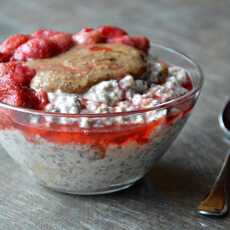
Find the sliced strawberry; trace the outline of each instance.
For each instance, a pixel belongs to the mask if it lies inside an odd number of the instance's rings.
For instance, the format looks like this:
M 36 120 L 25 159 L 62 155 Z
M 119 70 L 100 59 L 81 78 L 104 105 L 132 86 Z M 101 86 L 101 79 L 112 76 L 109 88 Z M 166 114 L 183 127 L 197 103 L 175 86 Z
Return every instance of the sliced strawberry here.
M 27 86 L 29 87 L 31 81 L 34 76 L 35 76 L 36 72 L 34 69 L 30 68 L 26 67 L 28 66 L 21 65 L 17 65 L 14 71 L 14 74 L 12 75 L 12 79 L 15 83 L 15 84 L 23 86 Z
M 15 106 L 30 108 L 37 109 L 42 109 L 48 102 L 48 97 L 46 92 L 40 91 L 42 92 L 37 92 L 33 89 L 30 88 L 30 82 L 35 75 L 35 71 L 24 65 L 20 63 L 14 62 L 10 62 L 12 63 L 0 64 L 0 101 L 7 104 Z
M 6 63 L 0 63 L 0 79 L 5 75 L 9 74 L 10 75 L 14 73 L 15 68 L 18 63 L 16 62 L 10 62 Z
M 135 43 L 134 42 L 131 38 L 130 36 L 126 35 L 118 37 L 116 37 L 112 38 L 107 41 L 110 43 L 120 43 L 134 47 L 135 47 Z
M 149 41 L 146 37 L 142 36 L 131 36 L 125 35 L 123 36 L 117 37 L 109 39 L 108 42 L 111 43 L 120 43 L 128 45 L 136 48 L 147 53 L 149 49 L 150 46 Z
M 43 110 L 45 106 L 49 103 L 48 96 L 47 92 L 43 90 L 39 90 L 41 91 L 36 92 L 36 95 L 39 100 L 39 103 L 37 104 L 36 109 L 42 110 L 42 108 Z
M 0 87 L 0 101 L 6 104 L 16 106 L 20 106 L 22 105 L 22 101 L 20 96 L 19 95 L 17 90 L 16 89 L 12 89 L 4 88 Z
M 102 42 L 106 42 L 105 41 L 100 32 L 91 28 L 85 28 L 80 31 L 80 32 L 73 34 L 72 39 L 78 44 L 94 44 Z
M 8 73 L 7 75 L 1 76 L 0 81 L 0 101 L 7 104 L 15 106 L 22 106 L 24 105 L 23 100 L 21 96 L 20 89 L 20 87 L 16 86 L 10 77 L 10 76 Z
M 36 31 L 32 34 L 33 37 L 42 38 L 48 38 L 59 33 L 60 33 L 60 32 L 49 29 L 40 29 Z
M 11 56 L 10 54 L 6 53 L 1 53 L 0 51 L 0 62 L 8 62 L 10 60 Z
M 0 77 L 0 92 L 3 93 L 8 90 L 11 89 L 15 89 L 17 86 L 13 81 L 11 78 L 11 75 L 10 74 L 6 74 L 6 75 Z
M 21 45 L 29 40 L 30 36 L 31 35 L 19 34 L 15 34 L 10 36 L 6 39 L 0 44 L 0 52 L 8 55 L 12 55 L 15 50 L 16 49 Z
M 59 50 L 60 54 L 62 52 L 64 52 L 70 48 L 74 45 L 74 42 L 72 38 L 72 34 L 66 32 L 62 32 L 46 29 L 40 29 L 33 33 L 33 35 L 34 37 L 41 38 L 49 39 L 51 41 L 56 45 Z
M 192 91 L 193 85 L 191 78 L 187 75 L 187 79 L 181 84 L 182 86 L 183 87 L 190 91 L 191 89 Z
M 18 87 L 20 86 L 17 87 L 5 89 L 3 92 L 0 88 L 0 98 L 1 102 L 14 106 L 27 108 L 38 109 L 40 109 L 39 110 L 44 108 L 47 103 L 48 105 L 47 97 L 42 96 L 39 94 L 33 89 L 26 87 Z
M 58 48 L 61 51 L 59 52 L 64 52 L 71 48 L 74 44 L 74 42 L 72 38 L 72 35 L 68 33 L 64 33 L 65 32 L 61 33 L 58 33 L 49 37 L 49 40 L 53 42 Z
M 10 62 L 8 63 L 0 64 L 0 79 L 3 81 L 7 79 L 14 85 L 17 86 L 29 86 L 30 84 L 30 82 L 35 75 L 36 74 L 35 70 L 24 65 L 20 63 L 16 62 Z M 1 85 L 3 84 L 1 81 Z
M 150 47 L 150 43 L 148 39 L 149 38 L 147 38 L 144 36 L 132 36 L 131 38 L 134 43 L 136 48 L 145 52 L 146 53 L 147 53 Z
M 32 95 L 34 95 L 33 92 L 34 90 L 27 88 L 16 87 L 12 88 L 7 88 L 3 94 L 0 90 L 1 94 L 0 98 L 2 102 L 13 106 L 23 107 L 30 108 L 34 108 L 35 104 L 35 103 L 39 103 L 39 100 Z
M 21 106 L 20 104 L 19 106 L 29 108 L 38 109 L 40 105 L 40 100 L 37 96 L 37 94 L 35 90 L 27 87 L 22 87 L 22 89 L 21 87 L 19 91 L 18 89 L 18 93 L 22 102 Z
M 33 38 L 17 48 L 13 56 L 13 60 L 24 61 L 34 59 L 48 58 L 53 56 L 58 53 L 58 50 L 56 45 L 51 41 L 47 39 L 41 38 Z
M 128 33 L 124 30 L 118 27 L 110 26 L 104 26 L 100 27 L 96 30 L 99 31 L 101 33 L 102 37 L 105 37 L 103 38 L 108 39 L 120 37 L 126 35 L 128 35 Z
M 46 93 L 37 93 L 35 90 L 28 87 L 22 86 L 18 86 L 11 84 L 5 84 L 9 83 L 6 79 L 5 83 L 0 85 L 0 101 L 7 104 L 14 106 L 29 108 L 38 109 L 43 109 L 48 102 L 48 97 L 44 94 Z

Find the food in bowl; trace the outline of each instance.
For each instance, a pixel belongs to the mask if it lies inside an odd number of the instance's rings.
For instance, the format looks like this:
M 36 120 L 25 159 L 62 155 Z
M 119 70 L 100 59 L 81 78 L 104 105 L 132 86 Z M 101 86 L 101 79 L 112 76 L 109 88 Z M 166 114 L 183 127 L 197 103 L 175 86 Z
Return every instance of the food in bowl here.
M 198 66 L 185 56 L 175 51 L 158 45 L 150 44 L 149 39 L 144 36 L 131 36 L 123 29 L 111 26 L 103 26 L 95 29 L 86 28 L 74 34 L 44 29 L 41 29 L 30 35 L 20 34 L 12 35 L 0 44 L 0 142 L 10 155 L 42 184 L 47 187 L 63 192 L 77 194 L 97 194 L 113 192 L 129 187 L 147 173 L 168 148 L 180 131 L 191 112 L 199 94 L 202 83 L 202 75 Z

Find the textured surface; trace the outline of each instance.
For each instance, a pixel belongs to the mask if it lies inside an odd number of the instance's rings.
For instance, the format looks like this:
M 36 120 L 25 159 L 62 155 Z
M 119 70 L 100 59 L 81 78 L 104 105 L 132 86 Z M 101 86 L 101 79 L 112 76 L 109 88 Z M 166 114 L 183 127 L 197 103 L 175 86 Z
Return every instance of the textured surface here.
M 0 39 L 14 32 L 30 32 L 39 27 L 44 26 L 71 31 L 75 31 L 86 25 L 114 24 L 129 28 L 131 33 L 146 34 L 154 41 L 176 48 L 195 58 L 202 66 L 205 74 L 206 80 L 201 97 L 191 119 L 175 143 L 165 156 L 145 179 L 128 190 L 111 195 L 92 197 L 69 196 L 49 191 L 37 185 L 1 150 L 0 159 L 0 230 L 22 230 L 41 229 L 45 230 L 76 229 L 117 229 L 134 229 L 228 229 L 230 224 L 230 218 L 220 219 L 212 219 L 200 217 L 194 212 L 198 203 L 212 183 L 222 163 L 227 146 L 221 141 L 221 133 L 217 124 L 217 116 L 229 95 L 230 89 L 229 63 L 230 57 L 229 39 L 230 35 L 230 1 L 200 0 L 167 0 L 157 1 L 145 0 L 141 1 L 137 0 L 106 0 L 96 1 L 84 0 L 78 1 L 46 0 L 34 1 L 9 0 L 1 1 L 0 22 Z
M 49 59 L 42 59 L 29 62 L 29 66 L 38 70 L 36 75 L 32 81 L 32 87 L 36 89 L 42 88 L 49 92 L 53 92 L 60 88 L 62 92 L 73 93 L 84 93 L 92 86 L 104 80 L 120 79 L 126 74 L 130 74 L 133 76 L 140 76 L 147 70 L 147 58 L 134 48 L 123 44 L 101 44 L 94 47 L 95 48 L 105 49 L 96 52 L 86 47 L 80 48 L 77 46 L 59 56 Z M 93 66 L 93 68 L 89 68 L 89 66 Z M 111 66 L 116 66 L 112 68 Z

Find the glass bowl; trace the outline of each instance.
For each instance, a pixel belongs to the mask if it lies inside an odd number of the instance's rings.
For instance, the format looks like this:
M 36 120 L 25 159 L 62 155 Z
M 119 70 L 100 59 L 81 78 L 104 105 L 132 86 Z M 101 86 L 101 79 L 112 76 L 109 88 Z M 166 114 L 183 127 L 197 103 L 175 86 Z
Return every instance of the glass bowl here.
M 85 114 L 75 115 L 55 113 L 47 113 L 34 110 L 15 107 L 0 103 L 0 140 L 2 145 L 12 158 L 22 166 L 41 184 L 47 187 L 61 192 L 86 195 L 93 194 L 101 194 L 113 192 L 127 188 L 143 177 L 153 166 L 156 161 L 163 155 L 180 132 L 191 112 L 198 98 L 203 82 L 203 75 L 199 66 L 188 57 L 172 49 L 167 48 L 160 45 L 152 44 L 150 54 L 161 59 L 170 64 L 179 66 L 187 70 L 190 74 L 193 84 L 193 89 L 186 94 L 165 103 L 160 104 L 152 108 L 138 111 L 116 113 L 98 114 Z M 87 122 L 98 123 L 98 126 L 91 128 L 81 128 L 78 124 L 87 120 Z M 133 118 L 138 118 L 151 117 L 148 122 L 132 123 Z M 126 121 L 119 125 L 111 125 L 114 119 Z M 63 124 L 59 121 L 71 121 L 71 124 Z M 47 120 L 53 121 L 47 124 Z

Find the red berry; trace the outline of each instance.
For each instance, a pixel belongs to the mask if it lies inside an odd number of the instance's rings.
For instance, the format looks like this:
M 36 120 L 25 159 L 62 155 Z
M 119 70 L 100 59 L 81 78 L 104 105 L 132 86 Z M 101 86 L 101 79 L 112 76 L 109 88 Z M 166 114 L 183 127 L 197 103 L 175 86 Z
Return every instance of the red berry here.
M 20 63 L 14 62 L 4 64 L 0 64 L 0 101 L 10 105 L 23 107 L 37 109 L 42 109 L 48 102 L 48 98 L 46 92 L 37 92 L 33 89 L 30 88 L 30 82 L 35 74 L 34 70 Z
M 134 43 L 136 48 L 145 52 L 146 53 L 147 53 L 150 47 L 150 43 L 148 39 L 149 38 L 147 38 L 144 36 L 132 36 L 131 39 L 132 39 Z
M 33 37 L 42 38 L 49 38 L 49 37 L 57 34 L 60 32 L 48 29 L 40 29 L 36 31 L 32 34 Z
M 35 70 L 27 67 L 28 66 L 21 65 L 17 65 L 12 76 L 12 78 L 15 83 L 15 84 L 23 86 L 28 86 L 29 88 L 30 83 L 34 76 L 35 76 L 36 72 Z
M 39 107 L 40 101 L 36 94 L 36 92 L 35 90 L 31 88 L 26 87 L 24 88 L 19 88 L 18 93 L 18 94 L 20 97 L 20 99 L 21 105 L 16 105 L 19 106 L 28 108 L 37 109 Z
M 14 106 L 18 106 L 18 105 L 20 106 L 22 104 L 20 98 L 18 97 L 17 90 L 13 89 L 3 88 L 0 85 L 0 101 L 6 104 Z
M 191 89 L 192 91 L 193 85 L 193 84 L 189 76 L 187 74 L 187 79 L 183 82 L 182 82 L 181 86 L 182 84 L 182 88 L 183 87 L 190 91 Z
M 29 88 L 26 88 L 22 89 L 22 95 L 23 103 L 23 107 L 35 109 L 41 110 L 49 103 L 48 98 L 48 96 L 46 92 L 44 91 L 39 91 L 37 92 L 33 89 Z
M 13 56 L 13 60 L 24 61 L 33 59 L 48 58 L 54 56 L 58 51 L 57 46 L 51 41 L 47 39 L 41 38 L 33 38 L 17 48 Z
M 116 37 L 112 38 L 107 41 L 110 43 L 120 43 L 134 47 L 135 47 L 135 43 L 134 42 L 131 38 L 130 36 L 126 35 L 118 37 Z
M 1 80 L 3 76 L 8 74 L 11 75 L 14 73 L 15 68 L 17 64 L 17 62 L 9 62 L 7 63 L 0 63 L 0 78 Z
M 82 31 L 86 32 L 90 32 L 94 31 L 94 28 L 90 27 L 86 27 L 81 30 Z
M 39 38 L 49 39 L 51 41 L 57 46 L 58 52 L 59 53 L 64 52 L 70 48 L 74 45 L 74 40 L 73 42 L 72 36 L 70 33 L 54 31 L 55 30 L 44 29 L 40 29 L 32 34 L 34 35 L 32 36 Z
M 37 93 L 35 90 L 28 87 L 22 86 L 13 85 L 13 83 L 9 84 L 9 80 L 8 82 L 6 77 L 5 82 L 1 81 L 0 82 L 0 101 L 7 104 L 15 106 L 28 108 L 37 109 L 43 109 L 48 102 L 48 97 L 43 94 Z
M 0 92 L 7 90 L 11 88 L 12 89 L 16 87 L 16 84 L 12 81 L 11 76 L 10 74 L 5 74 L 7 75 L 1 76 L 0 81 Z
M 49 37 L 49 40 L 53 42 L 58 48 L 60 51 L 58 52 L 64 52 L 71 48 L 74 44 L 74 42 L 72 38 L 72 35 L 68 33 L 64 33 L 65 32 L 61 33 L 58 33 Z
M 41 91 L 36 92 L 36 95 L 39 100 L 39 103 L 37 104 L 36 109 L 42 110 L 42 108 L 43 110 L 45 106 L 49 103 L 48 96 L 47 92 L 43 90 L 39 90 Z
M 39 109 L 39 110 L 44 108 L 47 103 L 48 105 L 48 101 L 45 99 L 49 98 L 42 95 L 41 95 L 34 90 L 34 89 L 26 87 L 18 87 L 14 89 L 10 89 L 6 95 L 3 102 L 11 105 L 21 107 L 35 109 Z
M 19 94 L 20 88 L 14 84 L 14 83 L 10 77 L 10 74 L 5 74 L 7 75 L 1 76 L 0 81 L 0 101 L 7 104 L 15 106 L 20 106 L 22 105 L 22 101 L 20 96 Z
M 11 56 L 10 54 L 4 53 L 0 53 L 0 63 L 3 62 L 8 62 L 10 60 Z
M 102 37 L 100 32 L 91 28 L 85 28 L 80 31 L 80 32 L 73 34 L 72 39 L 78 44 L 89 44 L 89 45 L 98 43 L 103 42 L 104 42 L 104 38 Z
M 112 38 L 107 41 L 110 43 L 120 43 L 128 45 L 136 48 L 147 53 L 149 49 L 150 46 L 149 41 L 146 37 L 142 36 L 132 36 L 124 35 L 124 36 Z
M 15 34 L 10 36 L 5 40 L 1 43 L 0 48 L 0 52 L 3 53 L 10 55 L 12 55 L 15 50 L 16 49 L 21 45 L 29 40 L 30 36 L 29 35 L 19 34 Z
M 30 82 L 35 75 L 36 74 L 35 70 L 24 65 L 20 63 L 14 62 L 8 62 L 10 63 L 0 64 L 0 77 L 3 81 L 7 79 L 14 85 L 17 86 L 28 86 L 29 88 Z M 2 85 L 2 82 L 1 83 Z
M 128 35 L 128 33 L 124 30 L 118 27 L 110 26 L 102 26 L 97 29 L 105 39 L 108 39 L 120 37 L 126 35 Z

